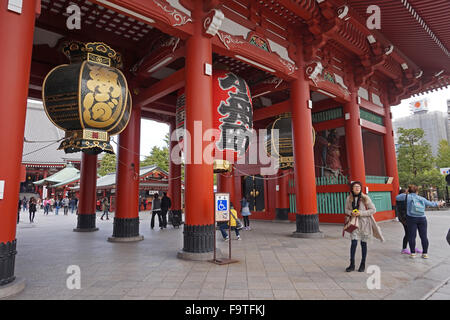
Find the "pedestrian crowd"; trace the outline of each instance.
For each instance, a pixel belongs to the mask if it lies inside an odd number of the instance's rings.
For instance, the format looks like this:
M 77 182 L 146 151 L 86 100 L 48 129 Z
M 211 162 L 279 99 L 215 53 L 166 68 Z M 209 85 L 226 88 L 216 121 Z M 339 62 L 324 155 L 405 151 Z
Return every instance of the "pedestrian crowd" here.
M 17 223 L 21 222 L 20 221 L 20 215 L 21 211 L 26 212 L 28 209 L 30 223 L 34 223 L 35 215 L 38 210 L 42 209 L 44 215 L 48 215 L 50 211 L 53 212 L 57 215 L 59 215 L 59 209 L 63 208 L 63 214 L 67 216 L 70 208 L 72 214 L 77 211 L 78 204 L 78 200 L 75 196 L 70 198 L 65 196 L 61 198 L 59 197 L 53 198 L 49 198 L 41 199 L 37 197 L 30 197 L 28 200 L 25 195 L 23 198 L 18 200 L 18 206 Z

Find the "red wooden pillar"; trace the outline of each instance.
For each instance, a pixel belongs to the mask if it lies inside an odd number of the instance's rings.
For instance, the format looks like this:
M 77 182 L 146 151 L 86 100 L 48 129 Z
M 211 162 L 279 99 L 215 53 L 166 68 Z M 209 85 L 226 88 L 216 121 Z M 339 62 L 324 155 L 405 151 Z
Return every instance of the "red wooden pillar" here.
M 181 192 L 182 194 L 181 185 L 181 164 L 174 164 L 172 157 L 172 152 L 175 147 L 178 143 L 177 141 L 170 141 L 170 147 L 169 154 L 170 158 L 169 165 L 169 185 L 168 196 L 170 197 L 172 205 L 171 210 L 173 212 L 177 212 L 181 214 L 182 207 L 181 206 Z M 170 138 L 174 134 L 176 126 L 175 119 L 170 122 Z
M 77 228 L 73 230 L 77 232 L 86 232 L 97 231 L 96 224 L 96 192 L 97 170 L 97 155 L 93 155 L 82 153 L 80 176 L 80 195 L 79 199 Z
M 351 101 L 345 104 L 344 105 L 344 113 L 346 118 L 345 123 L 345 137 L 347 156 L 350 172 L 350 181 L 360 181 L 364 187 L 366 183 L 365 178 L 365 169 L 363 145 L 362 132 L 360 122 L 360 108 L 358 102 L 358 90 L 353 83 L 352 79 L 350 79 L 349 90 L 351 94 Z M 362 192 L 365 192 L 364 188 Z
M 387 176 L 394 178 L 392 183 L 393 187 L 393 192 L 391 193 L 391 197 L 392 205 L 396 204 L 395 198 L 398 193 L 399 189 L 399 183 L 397 163 L 395 147 L 394 138 L 394 134 L 392 124 L 392 116 L 390 111 L 390 107 L 388 103 L 388 99 L 384 99 L 385 117 L 385 123 L 386 133 L 383 137 L 384 147 L 385 162 L 386 172 Z
M 140 135 L 141 109 L 134 104 L 131 114 L 129 122 L 124 131 L 119 135 L 119 139 L 117 173 L 116 208 L 114 220 L 113 235 L 107 239 L 112 242 L 124 242 L 139 241 L 145 238 L 139 234 L 139 180 L 140 160 L 139 156 L 140 152 Z
M 178 254 L 179 258 L 198 260 L 210 260 L 214 249 L 214 235 L 215 231 L 214 220 L 213 175 L 213 165 L 205 162 L 203 158 L 203 152 L 210 142 L 203 142 L 202 138 L 205 131 L 212 128 L 212 76 L 204 73 L 206 64 L 212 65 L 212 46 L 211 39 L 206 37 L 203 33 L 203 18 L 206 13 L 203 10 L 203 0 L 193 0 L 191 15 L 193 22 L 193 35 L 186 42 L 186 61 L 185 65 L 186 75 L 186 83 L 185 92 L 186 96 L 185 127 L 191 139 L 190 147 L 186 148 L 185 185 L 185 216 L 183 249 Z
M 0 96 L 2 100 L 0 107 L 0 145 L 2 149 L 2 157 L 0 157 L 0 182 L 4 185 L 3 196 L 0 200 L 0 291 L 2 286 L 15 281 L 14 269 L 16 250 L 16 229 L 20 183 L 21 179 L 21 168 L 27 99 L 30 72 L 36 5 L 36 0 L 23 1 L 22 13 L 16 13 L 8 10 L 8 1 L 0 1 L 0 41 L 2 49 L 0 51 L 0 69 L 2 73 L 0 80 Z M 24 285 L 22 281 L 22 290 Z
M 288 187 L 289 179 L 289 170 L 279 170 L 276 185 L 277 185 L 276 196 L 276 215 L 275 220 L 288 220 L 288 214 L 290 210 L 289 199 Z
M 310 105 L 310 93 L 309 82 L 305 74 L 305 63 L 303 59 L 302 43 L 297 40 L 297 56 L 298 78 L 291 83 L 292 123 L 292 133 L 294 152 L 294 170 L 297 212 L 296 219 L 297 230 L 293 234 L 294 237 L 324 237 L 319 228 L 319 221 L 317 208 L 315 174 L 313 146 L 312 125 L 312 119 Z

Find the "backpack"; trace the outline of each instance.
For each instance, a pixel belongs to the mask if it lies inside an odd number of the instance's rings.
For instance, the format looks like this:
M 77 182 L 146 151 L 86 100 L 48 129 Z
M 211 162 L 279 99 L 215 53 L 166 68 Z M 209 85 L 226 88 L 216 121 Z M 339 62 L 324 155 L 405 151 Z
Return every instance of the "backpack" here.
M 413 196 L 412 199 L 412 201 L 410 213 L 413 216 L 424 216 L 425 214 L 425 204 L 423 200 L 422 200 L 417 196 Z

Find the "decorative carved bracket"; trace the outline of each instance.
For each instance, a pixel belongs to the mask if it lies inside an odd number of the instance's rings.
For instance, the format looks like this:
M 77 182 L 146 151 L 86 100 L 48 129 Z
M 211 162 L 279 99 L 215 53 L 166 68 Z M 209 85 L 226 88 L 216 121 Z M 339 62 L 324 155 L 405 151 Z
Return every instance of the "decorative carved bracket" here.
M 220 29 L 220 27 L 224 19 L 224 15 L 222 11 L 218 9 L 212 9 L 205 18 L 203 24 L 205 30 L 204 33 L 207 37 L 211 37 L 215 36 Z

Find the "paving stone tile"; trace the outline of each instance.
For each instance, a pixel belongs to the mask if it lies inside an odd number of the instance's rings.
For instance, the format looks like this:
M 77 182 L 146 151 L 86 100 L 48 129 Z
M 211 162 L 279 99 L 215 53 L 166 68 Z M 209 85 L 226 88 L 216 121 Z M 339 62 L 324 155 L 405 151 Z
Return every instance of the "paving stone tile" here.
M 199 295 L 200 291 L 200 289 L 177 289 L 175 296 L 190 297 L 196 297 Z
M 241 289 L 225 289 L 224 296 L 224 298 L 239 298 L 248 299 L 249 294 L 249 290 Z
M 273 291 L 270 289 L 250 289 L 249 292 L 249 298 L 272 298 L 273 300 L 274 296 Z
M 321 291 L 326 298 L 351 298 L 349 294 L 344 290 L 337 289 L 322 289 Z
M 278 299 L 298 299 L 299 297 L 296 290 L 282 290 L 274 289 L 273 292 L 275 298 Z
M 297 289 L 297 292 L 300 297 L 305 300 L 314 300 L 317 298 L 323 298 L 324 296 L 321 290 L 317 289 Z
M 177 290 L 178 289 L 155 288 L 150 295 L 150 297 L 170 297 L 174 296 Z

